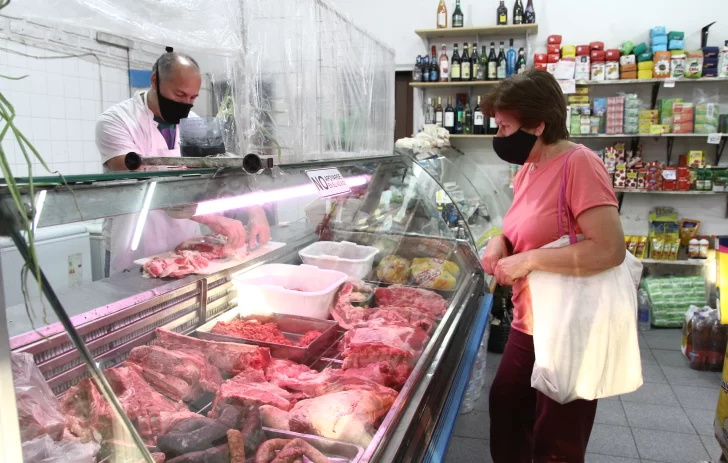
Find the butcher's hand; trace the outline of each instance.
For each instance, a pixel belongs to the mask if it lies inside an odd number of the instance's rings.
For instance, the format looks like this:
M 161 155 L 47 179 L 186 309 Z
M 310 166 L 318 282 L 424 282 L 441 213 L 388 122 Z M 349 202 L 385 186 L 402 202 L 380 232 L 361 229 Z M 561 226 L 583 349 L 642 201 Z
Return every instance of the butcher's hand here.
M 227 254 L 231 254 L 235 252 L 246 244 L 246 233 L 242 223 L 240 221 L 228 218 L 221 215 L 211 214 L 201 216 L 197 216 L 192 219 L 207 226 L 216 234 L 220 234 L 227 237 L 227 242 L 223 251 Z
M 270 228 L 264 209 L 260 206 L 256 206 L 251 208 L 248 215 L 249 217 L 249 221 L 248 225 L 250 230 L 249 245 L 248 249 L 254 249 L 258 246 L 261 246 L 267 243 L 271 239 Z
M 481 261 L 484 271 L 489 275 L 494 275 L 498 262 L 502 259 L 509 256 L 507 241 L 504 235 L 497 235 L 490 240 L 487 246 Z

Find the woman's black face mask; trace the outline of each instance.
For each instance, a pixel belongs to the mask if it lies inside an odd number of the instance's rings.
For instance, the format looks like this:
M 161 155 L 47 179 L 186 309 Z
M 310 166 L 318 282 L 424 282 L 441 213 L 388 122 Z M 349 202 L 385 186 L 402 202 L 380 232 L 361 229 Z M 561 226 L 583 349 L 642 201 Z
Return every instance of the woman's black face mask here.
M 529 157 L 531 151 L 538 140 L 537 136 L 524 131 L 519 128 L 515 133 L 505 137 L 493 137 L 493 148 L 500 159 L 511 164 L 523 165 Z

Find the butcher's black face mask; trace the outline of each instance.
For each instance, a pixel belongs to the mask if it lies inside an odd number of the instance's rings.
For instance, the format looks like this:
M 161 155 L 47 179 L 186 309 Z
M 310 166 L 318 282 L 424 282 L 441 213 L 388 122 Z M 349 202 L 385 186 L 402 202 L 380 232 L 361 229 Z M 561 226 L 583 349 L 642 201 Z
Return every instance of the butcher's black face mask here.
M 519 128 L 515 133 L 505 137 L 493 137 L 493 148 L 500 159 L 511 164 L 523 165 L 529 157 L 531 151 L 538 140 L 537 136 L 524 131 Z
M 179 124 L 181 119 L 187 118 L 193 105 L 172 100 L 163 96 L 160 90 L 160 78 L 158 73 L 157 75 L 157 95 L 162 119 L 166 122 L 172 124 Z

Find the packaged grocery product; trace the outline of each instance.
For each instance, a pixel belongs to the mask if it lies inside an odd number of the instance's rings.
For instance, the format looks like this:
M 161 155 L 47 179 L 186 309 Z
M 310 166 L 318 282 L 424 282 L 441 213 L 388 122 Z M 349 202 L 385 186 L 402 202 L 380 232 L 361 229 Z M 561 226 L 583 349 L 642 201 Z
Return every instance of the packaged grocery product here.
M 590 49 L 589 45 L 579 45 L 577 46 L 576 47 L 576 56 L 589 56 L 591 50 Z
M 638 170 L 634 169 L 628 169 L 626 173 L 626 180 L 625 187 L 628 189 L 637 189 L 638 174 Z
M 547 47 L 547 53 L 550 54 L 559 54 L 560 52 L 560 45 L 556 44 L 548 44 Z
M 556 68 L 558 63 L 547 63 L 546 66 L 547 73 L 548 72 L 553 75 L 556 72 Z
M 702 51 L 692 51 L 687 53 L 686 59 L 685 70 L 685 78 L 698 78 L 702 77 L 703 59 L 703 55 Z
M 674 113 L 672 117 L 672 123 L 677 124 L 693 122 L 694 117 L 693 113 L 689 112 L 681 112 L 677 113 Z
M 548 55 L 546 54 L 541 53 L 538 53 L 534 54 L 534 63 L 547 63 L 548 61 Z
M 604 81 L 606 76 L 605 75 L 605 62 L 593 62 L 591 65 L 591 80 L 596 81 Z
M 720 52 L 720 48 L 719 47 L 711 46 L 706 46 L 701 49 L 704 58 L 717 58 Z
M 670 77 L 675 78 L 680 78 L 684 77 L 685 66 L 686 62 L 686 56 L 683 54 L 679 55 L 671 55 L 670 64 Z
M 683 246 L 689 246 L 691 240 L 695 238 L 698 234 L 700 226 L 700 221 L 691 219 L 682 219 L 680 223 L 680 241 Z
M 680 31 L 672 31 L 668 33 L 668 39 L 671 40 L 684 40 L 684 32 Z
M 460 273 L 459 267 L 454 262 L 433 258 L 415 258 L 412 263 L 411 270 L 412 277 L 418 286 L 429 289 L 436 289 L 448 291 L 454 291 L 457 285 L 457 278 Z
M 653 54 L 655 53 L 662 52 L 667 52 L 667 44 L 663 44 L 659 45 L 653 45 L 651 49 Z
M 670 65 L 671 57 L 669 52 L 658 52 L 653 55 L 653 61 L 654 65 L 653 70 L 653 76 L 656 78 L 665 78 L 670 77 Z
M 704 236 L 703 238 L 699 240 L 699 257 L 703 259 L 707 259 L 709 248 L 709 240 L 707 240 Z
M 605 66 L 605 76 L 606 80 L 617 80 L 620 78 L 619 65 L 618 61 L 608 61 Z
M 548 36 L 547 43 L 550 44 L 556 44 L 560 45 L 562 42 L 562 35 L 553 34 Z
M 637 75 L 638 79 L 649 79 L 653 78 L 653 72 L 652 68 L 647 70 L 638 70 Z
M 589 80 L 591 68 L 590 63 L 590 56 L 577 56 L 576 59 L 575 69 L 575 73 L 574 78 L 577 80 Z
M 648 51 L 649 47 L 648 46 L 645 42 L 641 42 L 643 43 L 637 44 L 633 50 L 633 54 L 636 55 L 640 55 Z
M 620 62 L 620 71 L 623 72 L 635 72 L 639 69 L 638 68 L 636 63 L 628 64 L 621 64 Z M 629 55 L 632 56 L 634 55 Z
M 646 257 L 647 243 L 647 236 L 639 236 L 637 240 L 636 250 L 635 250 L 634 256 L 641 260 Z
M 621 55 L 620 51 L 617 49 L 609 49 L 605 50 L 605 59 L 608 61 L 618 61 Z
M 689 362 L 690 368 L 697 370 L 705 370 L 707 367 L 707 363 L 711 348 L 710 337 L 712 326 L 715 322 L 711 320 L 709 316 L 698 313 L 694 318 L 692 325 L 692 349 L 688 358 Z
M 647 61 L 652 61 L 653 55 L 651 51 L 648 51 L 641 54 L 637 55 L 637 62 L 639 63 Z
M 682 331 L 681 348 L 682 355 L 683 353 L 687 358 L 692 350 L 692 320 L 695 315 L 699 309 L 697 306 L 691 305 L 685 314 Z
M 625 164 L 617 164 L 615 167 L 614 187 L 615 189 L 622 188 L 626 188 L 626 174 L 627 168 Z
M 606 60 L 606 56 L 604 51 L 602 50 L 592 50 L 590 56 L 592 62 L 601 62 Z
M 562 58 L 563 57 L 576 57 L 576 46 L 572 45 L 562 45 L 560 50 Z
M 640 71 L 649 70 L 651 73 L 654 68 L 654 62 L 652 61 L 645 61 L 638 63 L 638 71 Z
M 548 54 L 547 61 L 549 63 L 555 63 L 559 62 L 561 57 L 559 57 L 561 56 L 557 53 L 553 54 Z
M 620 64 L 621 66 L 632 65 L 636 65 L 636 56 L 632 54 L 627 54 L 629 55 L 624 55 L 620 57 Z
M 711 330 L 710 339 L 711 346 L 708 359 L 707 360 L 708 370 L 713 371 L 721 371 L 723 367 L 726 351 L 726 347 L 728 343 L 728 326 L 720 324 L 716 311 L 712 311 L 715 313 L 712 316 L 714 319 Z
M 620 74 L 620 78 L 625 80 L 628 79 L 637 79 L 638 77 L 638 73 L 635 69 L 635 71 L 621 71 Z
M 642 190 L 646 189 L 646 182 L 647 174 L 648 170 L 645 168 L 640 168 L 638 172 L 638 184 L 637 188 Z
M 403 257 L 395 255 L 391 255 L 383 258 L 379 264 L 376 271 L 378 279 L 386 283 L 397 284 L 402 284 L 406 283 L 410 275 L 411 264 L 409 260 Z
M 728 40 L 726 40 L 724 46 L 721 50 L 719 55 L 718 72 L 718 77 L 728 77 Z
M 663 258 L 665 260 L 674 261 L 677 259 L 679 248 L 680 242 L 679 244 L 679 239 L 675 238 L 665 239 L 665 250 L 663 250 Z M 667 256 L 664 256 L 665 253 L 667 253 Z
M 547 63 L 536 62 L 535 64 L 534 62 L 534 68 L 537 69 L 546 71 L 548 70 L 548 66 Z
M 654 26 L 650 31 L 650 35 L 653 39 L 656 36 L 666 35 L 667 34 L 665 26 Z
M 680 50 L 684 49 L 685 44 L 685 40 L 670 40 L 668 44 L 669 51 L 670 50 Z
M 651 242 L 650 253 L 650 259 L 657 260 L 662 260 L 663 258 L 664 239 L 660 237 L 653 237 Z
M 668 39 L 667 35 L 656 35 L 658 36 L 653 36 L 651 39 L 651 43 L 653 47 L 661 45 L 667 45 L 668 43 Z
M 589 48 L 592 50 L 603 50 L 605 49 L 604 44 L 604 42 L 596 41 L 590 43 Z
M 637 238 L 639 238 L 636 236 L 629 236 L 625 238 L 628 240 L 627 245 L 627 251 L 634 255 L 636 254 L 637 242 L 638 242 Z
M 698 259 L 700 256 L 700 243 L 698 239 L 697 238 L 693 238 L 689 240 L 688 245 L 688 257 L 691 259 Z
M 704 71 L 709 68 L 717 68 L 718 66 L 719 59 L 718 57 L 714 58 L 708 58 L 704 57 L 703 62 L 703 69 Z
M 687 162 L 689 167 L 703 167 L 705 164 L 705 156 L 703 151 L 699 150 L 690 150 L 687 154 Z

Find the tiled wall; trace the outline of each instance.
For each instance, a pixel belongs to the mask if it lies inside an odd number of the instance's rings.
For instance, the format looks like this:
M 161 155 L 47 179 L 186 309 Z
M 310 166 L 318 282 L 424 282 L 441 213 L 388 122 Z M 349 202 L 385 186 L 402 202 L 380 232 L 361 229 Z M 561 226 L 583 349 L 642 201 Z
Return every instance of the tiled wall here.
M 51 170 L 68 175 L 99 173 L 102 169 L 94 140 L 96 120 L 101 113 L 111 106 L 128 98 L 139 89 L 131 89 L 129 85 L 126 50 L 103 45 L 90 38 L 96 36 L 94 31 L 76 28 L 69 32 L 21 22 L 22 26 L 14 27 L 16 20 L 0 17 L 0 75 L 15 77 L 28 76 L 20 80 L 8 80 L 0 78 L 0 91 L 16 109 L 15 123 L 45 160 Z M 3 140 L 2 145 L 14 176 L 19 177 L 28 176 L 25 159 L 10 131 Z M 132 50 L 132 69 L 150 69 L 153 62 L 163 51 L 163 47 L 145 43 L 134 43 L 138 50 Z M 205 78 L 201 94 L 193 110 L 201 116 L 210 113 L 210 94 Z M 33 165 L 33 176 L 49 175 L 35 159 Z M 97 56 L 68 57 L 91 53 Z M 56 43 L 62 36 L 66 38 L 63 44 Z

